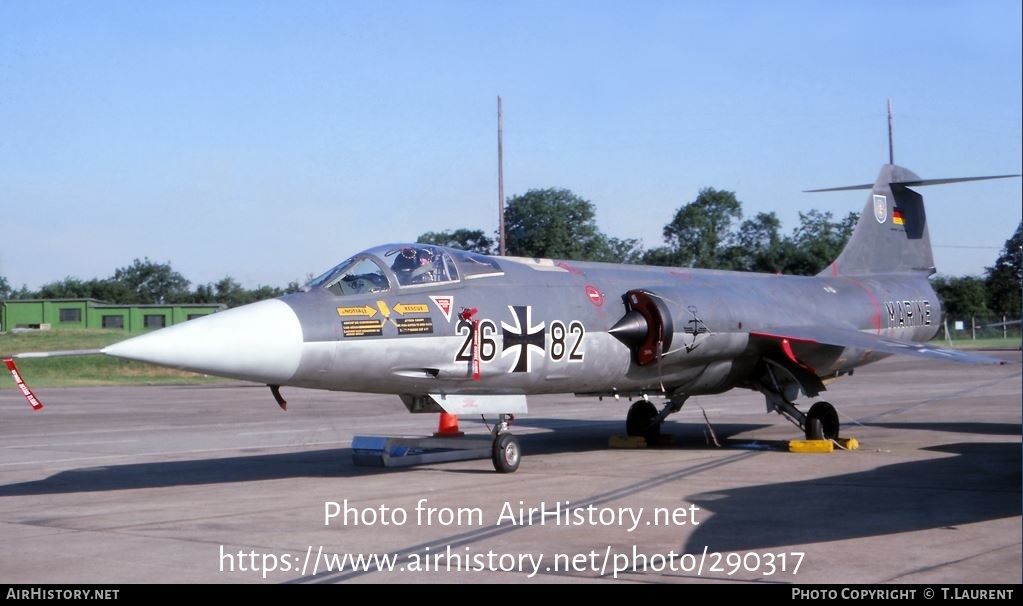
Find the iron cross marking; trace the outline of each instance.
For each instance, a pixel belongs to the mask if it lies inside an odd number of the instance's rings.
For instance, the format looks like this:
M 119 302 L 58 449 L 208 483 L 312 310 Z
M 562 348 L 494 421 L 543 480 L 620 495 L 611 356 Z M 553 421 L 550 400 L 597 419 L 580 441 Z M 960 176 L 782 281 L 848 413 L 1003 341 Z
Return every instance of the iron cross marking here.
M 514 318 L 514 326 L 504 322 L 501 323 L 503 334 L 503 352 L 514 347 L 518 347 L 517 361 L 511 372 L 530 372 L 529 346 L 538 347 L 542 355 L 546 350 L 545 322 L 541 322 L 538 326 L 531 326 L 531 306 L 509 306 Z

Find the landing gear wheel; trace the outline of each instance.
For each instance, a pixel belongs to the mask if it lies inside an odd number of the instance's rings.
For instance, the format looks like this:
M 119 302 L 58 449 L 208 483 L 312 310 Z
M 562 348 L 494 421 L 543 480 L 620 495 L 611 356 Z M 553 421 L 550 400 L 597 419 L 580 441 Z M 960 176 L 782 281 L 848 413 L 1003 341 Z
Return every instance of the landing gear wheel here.
M 660 424 L 652 424 L 652 422 L 658 415 L 656 407 L 650 402 L 646 400 L 641 400 L 632 404 L 627 414 L 626 425 L 626 432 L 628 436 L 641 436 L 646 438 L 649 443 L 655 442 L 660 435 Z
M 814 404 L 807 413 L 805 423 L 805 431 L 807 440 L 832 440 L 839 438 L 839 420 L 837 412 L 829 402 L 821 401 Z
M 516 437 L 510 433 L 504 433 L 498 435 L 494 440 L 492 448 L 492 460 L 495 470 L 500 473 L 511 473 L 517 470 L 521 457 L 521 451 L 519 443 Z

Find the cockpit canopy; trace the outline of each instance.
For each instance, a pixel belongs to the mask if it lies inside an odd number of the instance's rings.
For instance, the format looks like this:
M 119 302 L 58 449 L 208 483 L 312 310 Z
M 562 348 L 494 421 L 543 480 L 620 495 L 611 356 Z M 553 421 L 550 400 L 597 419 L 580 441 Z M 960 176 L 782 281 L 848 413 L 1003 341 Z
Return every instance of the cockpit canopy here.
M 494 259 L 480 254 L 425 244 L 391 244 L 366 250 L 344 261 L 308 283 L 307 289 L 323 288 L 337 295 L 349 295 L 379 293 L 395 289 L 417 288 L 440 284 L 450 284 L 461 280 L 494 275 L 501 275 L 503 271 Z

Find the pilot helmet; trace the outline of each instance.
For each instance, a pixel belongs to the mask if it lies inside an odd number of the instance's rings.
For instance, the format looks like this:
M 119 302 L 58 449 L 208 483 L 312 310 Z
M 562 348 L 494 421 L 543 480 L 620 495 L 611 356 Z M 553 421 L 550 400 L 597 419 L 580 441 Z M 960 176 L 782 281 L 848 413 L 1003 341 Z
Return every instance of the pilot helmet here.
M 393 269 L 398 270 L 409 270 L 418 266 L 417 253 L 415 249 L 411 247 L 404 247 L 399 252 L 392 266 Z
M 431 250 L 426 248 L 423 248 L 419 250 L 417 255 L 418 259 L 418 263 L 421 265 L 425 265 L 433 262 L 434 258 L 434 254 Z

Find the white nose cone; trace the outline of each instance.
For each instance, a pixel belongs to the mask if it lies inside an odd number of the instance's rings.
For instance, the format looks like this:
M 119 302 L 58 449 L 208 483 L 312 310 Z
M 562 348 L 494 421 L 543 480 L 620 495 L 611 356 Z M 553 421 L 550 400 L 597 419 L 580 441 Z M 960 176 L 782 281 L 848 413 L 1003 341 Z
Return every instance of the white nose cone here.
M 300 323 L 293 309 L 284 302 L 274 299 L 251 304 L 202 317 L 123 341 L 104 348 L 101 352 L 115 357 L 144 362 L 201 373 L 271 384 L 283 384 L 295 374 L 301 360 L 303 335 Z

